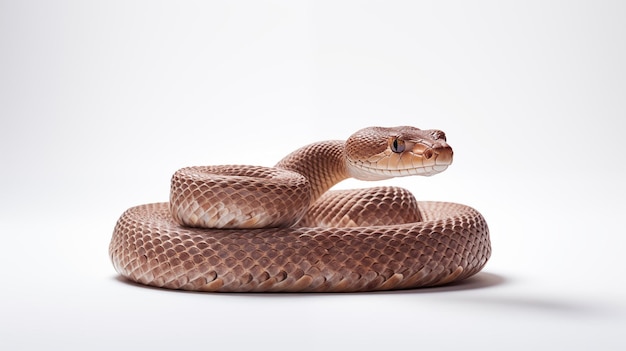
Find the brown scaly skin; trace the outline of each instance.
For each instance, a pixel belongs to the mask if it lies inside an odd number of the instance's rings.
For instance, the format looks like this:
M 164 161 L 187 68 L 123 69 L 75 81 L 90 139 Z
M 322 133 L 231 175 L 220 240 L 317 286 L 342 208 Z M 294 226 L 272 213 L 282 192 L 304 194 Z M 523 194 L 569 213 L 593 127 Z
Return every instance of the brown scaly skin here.
M 290 171 L 300 172 L 303 179 L 294 181 L 308 183 L 298 195 L 285 196 L 284 190 L 278 190 L 287 203 L 293 198 L 313 205 L 310 210 L 320 209 L 316 215 L 306 216 L 298 225 L 284 224 L 271 228 L 204 229 L 181 226 L 171 214 L 186 215 L 174 205 L 165 203 L 142 205 L 126 210 L 116 225 L 110 247 L 110 253 L 115 269 L 125 277 L 137 283 L 174 289 L 233 292 L 291 291 L 364 291 L 415 288 L 443 284 L 464 279 L 480 271 L 490 257 L 489 231 L 485 220 L 476 210 L 464 205 L 440 202 L 417 202 L 406 190 L 388 187 L 333 194 L 325 191 L 348 175 L 364 179 L 379 179 L 412 174 L 432 175 L 443 170 L 452 162 L 452 151 L 440 131 L 423 131 L 410 127 L 370 128 L 357 132 L 345 144 L 335 141 L 312 144 L 296 151 L 279 162 L 277 167 L 285 169 L 276 177 L 270 167 L 251 171 L 253 176 L 239 179 L 244 185 L 227 185 L 211 180 L 217 187 L 199 196 L 213 203 L 229 196 L 233 209 L 220 210 L 228 216 L 249 200 L 250 194 L 240 195 L 238 190 L 263 185 L 266 179 L 288 176 Z M 205 181 L 190 180 L 181 171 L 180 178 L 173 179 L 173 200 L 197 195 L 208 186 Z M 250 210 L 243 226 L 256 226 L 258 214 L 257 210 Z M 181 201 L 185 210 L 204 206 L 194 199 Z M 221 193 L 217 200 L 210 200 L 216 189 Z M 287 183 L 282 177 L 271 189 Z M 392 218 L 397 213 L 407 213 L 406 217 Z M 361 154 L 366 148 L 371 152 L 366 158 Z M 349 197 L 360 193 L 361 201 Z M 197 186 L 185 185 L 191 181 L 197 181 Z M 310 227 L 309 220 L 315 221 L 315 227 Z M 296 203 L 280 206 L 297 207 Z M 220 173 L 213 167 L 209 173 Z M 176 195 L 179 187 L 186 189 Z M 277 212 L 286 211 L 279 206 Z M 321 203 L 314 201 L 321 196 Z

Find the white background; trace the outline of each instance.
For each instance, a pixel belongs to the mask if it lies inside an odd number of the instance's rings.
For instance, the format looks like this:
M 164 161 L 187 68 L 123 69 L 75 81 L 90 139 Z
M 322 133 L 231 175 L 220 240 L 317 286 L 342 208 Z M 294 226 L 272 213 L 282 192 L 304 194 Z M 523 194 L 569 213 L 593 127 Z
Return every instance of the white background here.
M 1 1 L 0 6 L 0 207 L 0 348 L 4 350 L 37 349 L 247 349 L 296 350 L 357 349 L 623 350 L 626 313 L 624 214 L 626 196 L 623 135 L 626 112 L 626 5 L 619 1 L 238 1 Z M 419 199 L 462 202 L 481 210 L 490 226 L 494 254 L 482 273 L 456 286 L 397 292 L 350 294 L 229 294 L 189 293 L 139 287 L 119 279 L 108 258 L 108 243 L 116 220 L 128 206 L 167 200 L 171 173 L 187 165 L 233 163 L 271 165 L 295 148 L 316 140 L 343 139 L 366 125 L 407 125 L 444 130 L 455 151 L 455 162 L 445 173 L 429 178 L 403 178 L 387 182 L 411 189 Z M 342 187 L 374 185 L 347 181 Z

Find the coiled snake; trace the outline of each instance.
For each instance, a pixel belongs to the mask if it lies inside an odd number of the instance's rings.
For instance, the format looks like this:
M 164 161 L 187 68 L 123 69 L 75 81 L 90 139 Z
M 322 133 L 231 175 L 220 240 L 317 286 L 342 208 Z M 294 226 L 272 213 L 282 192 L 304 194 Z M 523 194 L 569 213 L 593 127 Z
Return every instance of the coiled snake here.
M 261 292 L 270 291 L 293 292 L 339 292 L 402 289 L 439 285 L 465 279 L 480 271 L 489 259 L 491 250 L 487 224 L 481 213 L 465 205 L 443 202 L 418 202 L 405 188 L 381 187 L 355 190 L 327 191 L 338 182 L 349 177 L 366 180 L 377 180 L 410 175 L 433 175 L 446 169 L 452 163 L 452 151 L 443 132 L 409 127 L 371 127 L 360 130 L 344 141 L 328 141 L 311 144 L 289 154 L 274 167 L 238 166 L 212 166 L 182 168 L 172 176 L 170 202 L 141 205 L 124 211 L 115 227 L 109 250 L 114 267 L 122 276 L 141 284 L 174 289 L 229 292 Z

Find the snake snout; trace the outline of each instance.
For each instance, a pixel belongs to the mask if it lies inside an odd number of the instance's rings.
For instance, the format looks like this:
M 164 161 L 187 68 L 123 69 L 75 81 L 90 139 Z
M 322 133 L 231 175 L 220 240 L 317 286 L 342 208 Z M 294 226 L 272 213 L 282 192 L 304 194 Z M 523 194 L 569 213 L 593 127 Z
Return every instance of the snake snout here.
M 430 145 L 423 143 L 419 143 L 415 145 L 413 150 L 416 154 L 420 155 L 425 160 L 441 164 L 447 163 L 448 164 L 452 162 L 452 149 L 447 144 L 443 145 Z
M 427 167 L 431 167 L 429 171 L 426 172 L 427 175 L 431 175 L 436 174 L 445 170 L 452 162 L 453 157 L 453 153 L 452 148 L 448 145 L 442 142 L 443 143 L 436 143 L 439 145 L 421 145 L 422 149 L 420 151 L 422 159 L 422 164 Z
M 430 148 L 429 157 L 425 156 L 428 159 L 435 157 L 434 162 L 438 165 L 451 165 L 453 158 L 453 151 L 448 145 L 431 149 Z

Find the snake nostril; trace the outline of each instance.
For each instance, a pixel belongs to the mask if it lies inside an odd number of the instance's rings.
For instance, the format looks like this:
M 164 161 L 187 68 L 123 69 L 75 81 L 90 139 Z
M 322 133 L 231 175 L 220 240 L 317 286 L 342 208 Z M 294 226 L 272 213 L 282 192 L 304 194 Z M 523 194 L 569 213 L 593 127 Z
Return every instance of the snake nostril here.
M 423 151 L 423 157 L 426 159 L 431 159 L 434 155 L 434 151 L 433 153 L 432 149 L 425 149 L 427 150 Z

